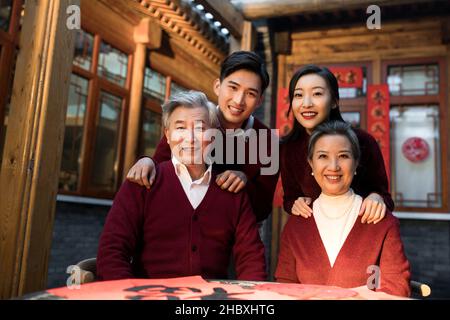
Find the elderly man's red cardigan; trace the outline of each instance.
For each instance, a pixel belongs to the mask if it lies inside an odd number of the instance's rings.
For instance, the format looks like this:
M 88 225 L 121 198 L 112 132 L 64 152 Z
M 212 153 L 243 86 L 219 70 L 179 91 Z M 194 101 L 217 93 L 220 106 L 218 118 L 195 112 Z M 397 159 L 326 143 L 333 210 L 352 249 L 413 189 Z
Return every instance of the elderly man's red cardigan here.
M 255 218 L 246 193 L 242 192 L 237 194 L 222 190 L 214 182 L 214 173 L 205 197 L 197 208 L 193 209 L 181 185 L 171 160 L 159 164 L 155 182 L 150 190 L 133 183 L 125 181 L 116 196 L 112 207 L 108 215 L 100 240 L 97 258 L 97 273 L 100 280 L 107 280 L 129 278 L 163 278 L 199 275 L 205 278 L 226 279 L 229 262 L 232 253 L 234 257 L 237 278 L 244 280 L 266 280 L 264 248 L 259 235 Z
M 410 296 L 410 288 L 409 284 L 410 276 L 409 264 L 405 256 L 400 236 L 398 220 L 388 211 L 385 218 L 377 224 L 362 224 L 358 218 L 355 223 L 337 257 L 332 268 L 313 216 L 307 219 L 291 215 L 282 233 L 278 263 L 275 275 L 277 281 L 309 284 L 332 285 L 348 288 L 358 287 L 366 285 L 371 274 L 367 272 L 367 268 L 372 265 L 380 266 L 380 286 L 378 290 L 394 295 L 405 296 Z

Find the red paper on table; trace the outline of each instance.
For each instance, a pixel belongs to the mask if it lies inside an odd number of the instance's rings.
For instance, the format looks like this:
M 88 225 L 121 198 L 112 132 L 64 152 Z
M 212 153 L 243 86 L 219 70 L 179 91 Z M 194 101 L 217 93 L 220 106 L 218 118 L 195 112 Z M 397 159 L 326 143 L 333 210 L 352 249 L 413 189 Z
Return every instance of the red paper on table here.
M 390 102 L 388 84 L 382 84 L 380 85 L 369 85 L 367 92 L 367 106 L 368 110 L 367 121 L 367 131 L 375 138 L 379 145 L 382 153 L 388 179 L 390 178 L 390 131 L 389 110 Z
M 348 299 L 357 296 L 357 292 L 352 290 L 333 286 L 317 285 L 309 285 L 294 283 L 267 283 L 265 284 L 257 285 L 253 287 L 256 290 L 265 290 L 278 293 L 284 295 L 290 296 L 300 300 L 317 299 L 329 300 Z
M 358 294 L 351 290 L 334 287 L 311 285 L 253 282 L 249 281 L 205 280 L 199 276 L 184 277 L 163 279 L 130 279 L 110 281 L 101 281 L 84 284 L 76 288 L 64 287 L 46 290 L 43 294 L 34 294 L 34 298 L 78 300 L 237 300 L 282 300 L 315 299 L 344 299 L 352 297 Z
M 80 300 L 237 300 L 235 299 L 244 300 L 252 299 L 265 300 L 277 300 L 296 299 L 295 297 L 284 295 L 277 292 L 271 292 L 254 290 L 252 285 L 245 283 L 245 285 L 233 284 L 226 281 L 207 281 L 199 276 L 192 276 L 188 277 L 183 277 L 164 279 L 130 279 L 110 281 L 102 281 L 89 283 L 81 285 L 77 288 L 64 287 L 46 290 L 45 292 L 37 295 L 33 298 Z
M 48 293 L 54 296 L 72 300 L 89 300 L 93 299 L 106 300 L 168 300 L 201 299 L 230 299 L 243 294 L 247 294 L 250 292 L 235 285 L 231 285 L 225 286 L 221 284 L 207 282 L 199 276 L 192 276 L 190 277 L 184 277 L 164 279 L 127 279 L 123 280 L 94 282 L 81 285 L 79 288 L 73 287 L 65 287 L 47 290 Z
M 277 103 L 276 127 L 279 131 L 279 136 L 282 137 L 287 135 L 291 130 L 293 126 L 294 117 L 292 112 L 292 110 L 288 117 L 289 105 L 289 93 L 287 88 L 278 88 Z M 283 207 L 283 191 L 281 181 L 279 178 L 276 188 L 273 201 L 273 207 Z
M 205 280 L 199 276 L 158 279 L 129 279 L 110 281 L 103 281 L 88 283 L 77 286 L 56 288 L 23 296 L 22 299 L 41 300 L 53 300 L 57 299 L 68 300 L 312 300 L 318 300 L 377 299 L 399 299 L 400 297 L 391 296 L 380 292 L 371 292 L 366 286 L 348 289 L 332 286 L 305 284 L 283 283 L 252 281 L 226 280 Z
M 334 74 L 338 81 L 339 88 L 362 88 L 363 84 L 363 73 L 361 67 L 329 67 L 329 70 Z

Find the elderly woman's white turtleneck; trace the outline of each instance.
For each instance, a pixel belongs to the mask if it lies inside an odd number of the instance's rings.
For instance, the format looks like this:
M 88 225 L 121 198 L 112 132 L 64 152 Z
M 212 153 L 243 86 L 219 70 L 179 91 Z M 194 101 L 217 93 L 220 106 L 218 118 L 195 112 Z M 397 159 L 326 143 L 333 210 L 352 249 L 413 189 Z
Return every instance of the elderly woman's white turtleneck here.
M 351 188 L 347 193 L 336 196 L 328 196 L 323 193 L 313 202 L 313 213 L 315 221 L 330 262 L 330 265 L 333 266 L 338 255 L 357 218 L 362 202 L 362 198 L 354 193 Z

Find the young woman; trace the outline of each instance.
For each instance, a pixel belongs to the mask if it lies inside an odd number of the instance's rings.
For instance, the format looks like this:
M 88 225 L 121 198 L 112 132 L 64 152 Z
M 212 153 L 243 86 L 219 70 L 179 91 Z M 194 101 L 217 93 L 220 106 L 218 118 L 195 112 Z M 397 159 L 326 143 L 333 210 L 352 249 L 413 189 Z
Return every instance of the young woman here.
M 358 138 L 348 123 L 334 120 L 319 125 L 311 135 L 307 151 L 307 159 L 321 192 L 313 204 L 313 219 L 307 219 L 291 216 L 282 233 L 277 269 L 275 275 L 277 281 L 312 284 L 333 285 L 349 288 L 364 286 L 391 294 L 408 297 L 410 293 L 409 281 L 410 275 L 409 264 L 404 253 L 400 235 L 398 220 L 388 211 L 385 218 L 378 225 L 362 224 L 357 217 L 363 201 L 350 187 L 354 178 L 360 157 Z
M 326 68 L 310 65 L 298 70 L 293 76 L 290 82 L 289 89 L 290 107 L 289 112 L 293 112 L 296 120 L 292 131 L 283 141 L 280 148 L 280 168 L 284 192 L 284 207 L 287 212 L 296 215 L 300 215 L 306 218 L 312 215 L 311 203 L 320 195 L 320 188 L 311 173 L 311 169 L 307 164 L 307 147 L 309 138 L 313 130 L 320 124 L 329 120 L 338 120 L 343 121 L 339 109 L 339 95 L 337 78 Z M 363 202 L 359 214 L 363 215 L 361 222 L 376 223 L 382 220 L 387 207 L 391 212 L 394 208 L 394 204 L 388 189 L 388 181 L 380 148 L 374 138 L 363 130 L 355 130 L 361 149 L 361 159 L 351 186 L 355 193 L 363 197 Z

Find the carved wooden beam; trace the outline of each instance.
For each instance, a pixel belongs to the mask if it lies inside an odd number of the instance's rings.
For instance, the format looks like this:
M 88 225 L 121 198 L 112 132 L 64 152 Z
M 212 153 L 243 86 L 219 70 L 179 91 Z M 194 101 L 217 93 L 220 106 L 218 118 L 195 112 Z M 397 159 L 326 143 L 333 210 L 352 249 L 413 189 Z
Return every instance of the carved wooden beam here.
M 227 42 L 196 10 L 192 10 L 188 2 L 181 0 L 160 0 L 156 1 L 144 0 L 131 0 L 131 5 L 142 13 L 151 17 L 164 29 L 169 33 L 186 40 L 188 44 L 201 53 L 208 59 L 217 65 L 227 51 Z
M 196 3 L 200 4 L 204 6 L 205 10 L 212 14 L 215 18 L 221 22 L 223 26 L 227 28 L 233 36 L 239 39 L 243 36 L 244 18 L 241 12 L 234 7 L 229 1 L 219 0 L 196 0 Z

